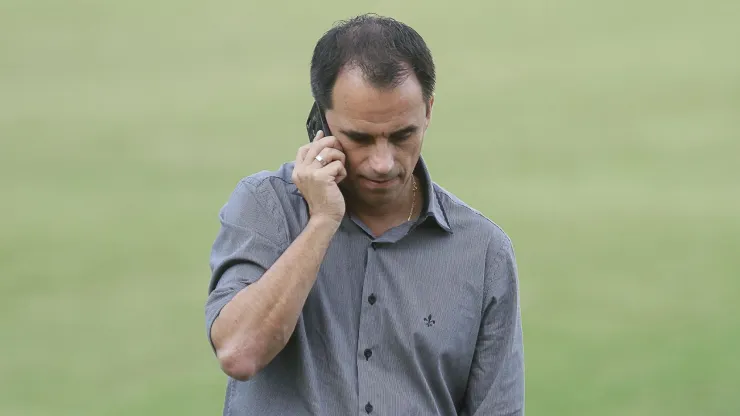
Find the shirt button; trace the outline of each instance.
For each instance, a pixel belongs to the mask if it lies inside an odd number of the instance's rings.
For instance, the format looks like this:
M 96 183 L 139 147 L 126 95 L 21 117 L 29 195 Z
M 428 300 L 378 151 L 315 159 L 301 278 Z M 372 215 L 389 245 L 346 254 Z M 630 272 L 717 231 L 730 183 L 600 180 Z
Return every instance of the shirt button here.
M 372 356 L 372 352 L 371 349 L 365 349 L 364 354 L 364 355 L 367 361 Z
M 370 305 L 374 305 L 377 299 L 375 295 L 373 294 L 371 294 L 368 298 L 368 303 L 369 301 Z
M 372 412 L 373 410 L 373 406 L 368 402 L 365 406 L 365 410 L 368 414 Z

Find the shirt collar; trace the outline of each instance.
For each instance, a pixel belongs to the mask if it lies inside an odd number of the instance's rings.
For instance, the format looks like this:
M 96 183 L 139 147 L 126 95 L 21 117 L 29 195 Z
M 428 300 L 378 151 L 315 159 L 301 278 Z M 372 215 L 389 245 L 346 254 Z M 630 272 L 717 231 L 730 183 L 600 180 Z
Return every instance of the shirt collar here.
M 424 194 L 424 204 L 420 216 L 417 221 L 417 224 L 423 224 L 430 220 L 445 231 L 451 234 L 453 233 L 446 214 L 439 200 L 428 168 L 424 159 L 420 156 L 416 166 L 414 172 L 421 181 L 420 186 Z M 349 212 L 346 212 L 342 221 L 342 225 L 345 226 L 353 222 Z
M 449 233 L 452 233 L 446 214 L 437 196 L 435 188 L 428 168 L 424 159 L 420 156 L 414 171 L 421 181 L 420 186 L 424 191 L 424 207 L 421 216 L 419 220 L 423 222 L 431 217 L 438 226 Z

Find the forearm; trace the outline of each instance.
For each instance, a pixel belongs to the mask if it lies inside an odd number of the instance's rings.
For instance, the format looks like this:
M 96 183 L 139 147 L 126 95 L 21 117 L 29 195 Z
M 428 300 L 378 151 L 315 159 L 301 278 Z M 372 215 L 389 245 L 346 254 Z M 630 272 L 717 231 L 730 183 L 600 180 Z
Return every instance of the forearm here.
M 225 372 L 234 378 L 247 379 L 262 369 L 283 349 L 294 329 L 299 316 L 314 282 L 330 242 L 337 228 L 337 223 L 319 218 L 312 218 L 304 230 L 259 280 L 242 290 L 224 307 L 213 325 L 211 335 L 218 357 Z

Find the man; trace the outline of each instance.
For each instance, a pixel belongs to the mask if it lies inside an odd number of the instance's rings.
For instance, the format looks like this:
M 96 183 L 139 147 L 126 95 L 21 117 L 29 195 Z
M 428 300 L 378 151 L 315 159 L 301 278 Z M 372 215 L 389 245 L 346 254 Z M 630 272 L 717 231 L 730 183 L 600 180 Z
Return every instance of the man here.
M 241 180 L 220 214 L 221 228 L 214 243 L 211 260 L 212 276 L 206 308 L 207 335 L 224 372 L 229 376 L 223 415 L 486 415 L 524 415 L 524 372 L 517 269 L 511 241 L 498 226 L 433 182 L 420 152 L 432 114 L 435 67 L 424 40 L 410 27 L 388 18 L 365 14 L 334 27 L 317 42 L 311 64 L 311 89 L 333 135 L 318 134 L 313 142 L 299 148 L 295 160 L 274 171 L 257 173 Z

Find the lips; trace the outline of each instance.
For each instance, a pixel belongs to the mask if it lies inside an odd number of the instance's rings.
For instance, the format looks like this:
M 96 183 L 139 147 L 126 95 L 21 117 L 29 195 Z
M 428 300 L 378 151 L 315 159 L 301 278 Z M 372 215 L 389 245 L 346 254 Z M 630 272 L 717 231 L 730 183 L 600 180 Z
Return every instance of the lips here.
M 398 178 L 393 178 L 381 180 L 375 180 L 367 178 L 363 178 L 369 187 L 377 188 L 381 188 L 388 187 L 392 185 L 396 182 Z

